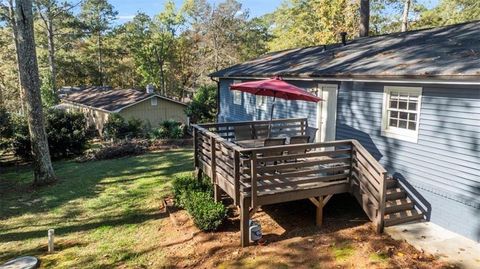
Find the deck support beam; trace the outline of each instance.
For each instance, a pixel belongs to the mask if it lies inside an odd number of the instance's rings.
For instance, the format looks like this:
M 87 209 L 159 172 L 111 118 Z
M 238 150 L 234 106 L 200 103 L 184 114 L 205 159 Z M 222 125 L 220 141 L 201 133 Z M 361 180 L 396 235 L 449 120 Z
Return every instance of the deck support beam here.
M 244 197 L 241 198 L 240 209 L 240 220 L 241 240 L 241 246 L 244 247 L 249 246 L 250 243 L 249 238 L 249 224 L 250 214 L 249 209 L 250 203 L 249 199 L 248 199 Z
M 316 197 L 312 197 L 308 199 L 315 205 L 316 209 L 316 226 L 321 227 L 323 222 L 323 208 L 328 202 L 333 195 L 334 194 L 330 194 L 330 195 Z
M 319 206 L 316 207 L 316 225 L 317 227 L 321 227 L 323 222 L 323 196 L 320 196 L 316 199 L 318 199 Z

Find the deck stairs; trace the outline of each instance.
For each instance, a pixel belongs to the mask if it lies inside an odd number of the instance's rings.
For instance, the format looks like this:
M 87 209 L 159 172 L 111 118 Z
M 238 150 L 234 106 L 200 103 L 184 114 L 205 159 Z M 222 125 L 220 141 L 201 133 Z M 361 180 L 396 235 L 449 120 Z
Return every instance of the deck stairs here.
M 396 179 L 389 177 L 387 180 L 387 185 L 386 200 L 384 221 L 385 227 L 420 220 L 424 218 L 424 214 L 415 207 L 415 202 L 408 197 L 406 192 L 404 188 L 400 185 Z

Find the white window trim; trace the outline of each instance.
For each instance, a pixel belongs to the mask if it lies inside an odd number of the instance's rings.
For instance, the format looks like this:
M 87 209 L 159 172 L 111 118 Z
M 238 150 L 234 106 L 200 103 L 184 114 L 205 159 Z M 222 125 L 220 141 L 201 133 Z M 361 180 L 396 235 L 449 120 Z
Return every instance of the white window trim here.
M 264 110 L 268 109 L 267 108 L 267 96 L 257 95 L 256 94 L 255 99 L 256 108 Z M 260 103 L 260 100 L 263 100 L 263 103 Z
M 151 106 L 157 106 L 158 102 L 157 98 L 155 97 L 154 97 L 150 99 L 151 101 Z
M 420 124 L 420 118 L 422 95 L 422 87 L 390 86 L 385 86 L 384 89 L 383 99 L 382 114 L 382 118 L 381 135 L 383 136 L 397 139 L 415 143 L 418 143 L 418 136 Z M 393 90 L 394 92 L 407 93 L 411 93 L 418 94 L 417 115 L 417 122 L 415 131 L 411 130 L 407 130 L 402 128 L 388 127 L 388 113 L 387 111 L 390 94 Z
M 244 94 L 240 91 L 234 90 L 233 92 L 232 90 L 233 100 L 233 104 L 238 105 L 242 105 L 243 95 Z M 243 81 L 241 80 L 235 80 L 234 79 L 233 84 L 241 83 Z

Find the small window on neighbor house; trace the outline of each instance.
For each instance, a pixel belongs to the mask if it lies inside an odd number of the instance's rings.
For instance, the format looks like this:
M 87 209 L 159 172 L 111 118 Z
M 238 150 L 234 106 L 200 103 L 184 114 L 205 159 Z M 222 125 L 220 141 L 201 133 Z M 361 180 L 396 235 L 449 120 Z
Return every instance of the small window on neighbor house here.
M 382 135 L 385 136 L 404 140 L 417 143 L 418 139 L 419 119 L 422 93 L 422 88 L 414 87 L 403 87 L 385 86 L 382 121 Z
M 242 105 L 242 98 L 243 96 L 241 91 L 234 90 L 233 92 L 232 90 L 233 98 L 233 103 L 236 105 Z M 241 83 L 243 81 L 239 80 L 235 80 L 234 79 L 233 84 Z
M 151 106 L 157 106 L 157 99 L 158 98 L 154 97 L 150 99 L 151 101 Z
M 267 98 L 268 97 L 264 96 L 257 95 L 256 98 L 256 107 L 261 109 L 265 109 L 266 107 L 266 105 L 267 101 L 266 103 Z

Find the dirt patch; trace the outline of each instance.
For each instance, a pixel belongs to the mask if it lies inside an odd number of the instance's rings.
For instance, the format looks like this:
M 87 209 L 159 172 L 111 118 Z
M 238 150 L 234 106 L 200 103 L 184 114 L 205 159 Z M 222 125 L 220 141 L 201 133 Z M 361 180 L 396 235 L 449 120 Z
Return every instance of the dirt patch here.
M 235 207 L 230 206 L 229 217 L 219 231 L 212 233 L 201 232 L 195 227 L 185 211 L 181 210 L 174 210 L 175 219 L 182 219 L 175 225 L 170 221 L 165 221 L 160 231 L 165 237 L 162 247 L 167 265 L 173 268 L 455 268 L 437 260 L 433 256 L 419 252 L 405 242 L 396 241 L 386 235 L 377 235 L 373 227 L 356 203 L 349 195 L 336 195 L 324 209 L 324 223 L 322 227 L 314 226 L 315 208 L 306 200 L 263 207 L 252 219 L 261 223 L 266 245 L 256 245 L 245 248 L 240 248 L 239 213 Z

